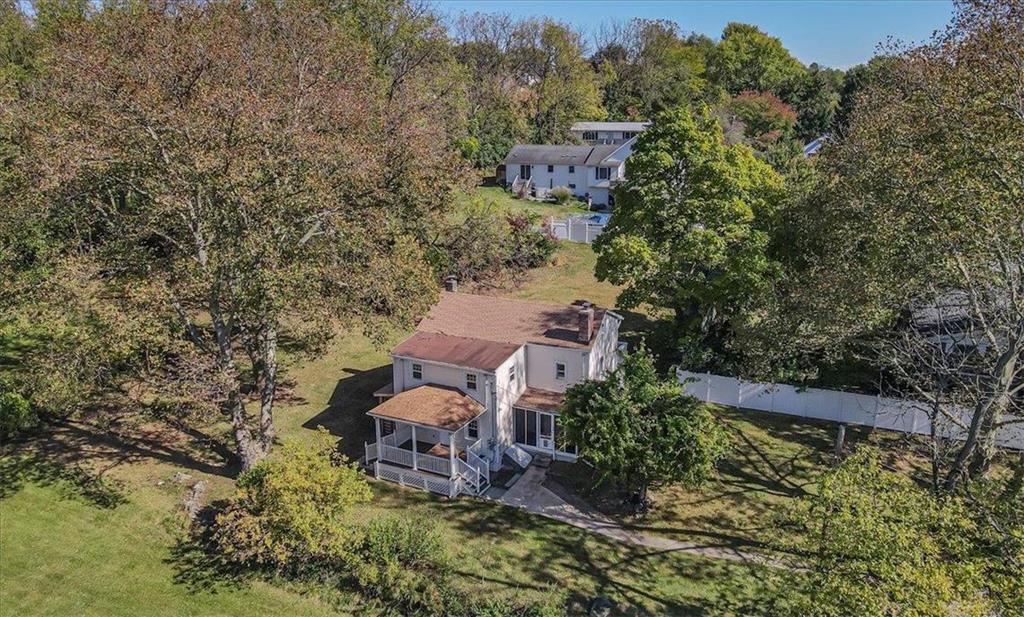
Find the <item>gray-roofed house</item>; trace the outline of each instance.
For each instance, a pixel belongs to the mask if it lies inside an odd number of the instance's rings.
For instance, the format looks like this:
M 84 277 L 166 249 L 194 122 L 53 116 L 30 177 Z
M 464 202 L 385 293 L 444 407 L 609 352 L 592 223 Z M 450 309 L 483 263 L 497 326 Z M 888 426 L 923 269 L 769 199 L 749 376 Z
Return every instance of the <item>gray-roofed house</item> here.
M 372 464 L 376 477 L 453 497 L 460 494 L 481 494 L 488 486 L 491 471 L 499 469 L 505 456 L 527 465 L 532 454 L 545 454 L 559 460 L 574 461 L 578 451 L 560 433 L 559 414 L 567 387 L 586 379 L 600 379 L 617 366 L 619 359 L 618 330 L 622 318 L 613 312 L 584 303 L 561 305 L 459 293 L 450 279 L 439 301 L 419 323 L 416 332 L 392 350 L 392 380 L 374 394 L 380 403 L 368 412 L 375 425 L 375 441 L 366 444 L 366 461 Z
M 575 123 L 570 127 L 570 131 L 578 141 L 589 144 L 619 144 L 630 140 L 646 129 L 651 123 L 646 121 L 634 122 L 608 122 L 583 121 Z
M 635 138 L 616 144 L 578 145 L 515 145 L 504 160 L 505 179 L 515 193 L 532 195 L 543 199 L 554 187 L 567 187 L 581 200 L 590 197 L 594 205 L 612 205 L 611 189 L 625 178 L 625 160 L 631 153 Z

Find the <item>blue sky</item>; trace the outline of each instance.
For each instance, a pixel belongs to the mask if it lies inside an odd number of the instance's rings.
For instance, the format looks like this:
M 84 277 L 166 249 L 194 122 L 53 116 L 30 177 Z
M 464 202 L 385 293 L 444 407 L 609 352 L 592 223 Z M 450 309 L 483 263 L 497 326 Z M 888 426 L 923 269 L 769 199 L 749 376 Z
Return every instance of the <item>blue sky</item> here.
M 845 68 L 868 60 L 874 53 L 878 44 L 890 37 L 909 42 L 924 41 L 934 30 L 943 28 L 952 14 L 952 2 L 946 0 L 776 1 L 671 1 L 585 0 L 435 0 L 434 4 L 444 14 L 457 15 L 461 12 L 497 12 L 523 16 L 548 16 L 592 32 L 604 22 L 638 17 L 672 19 L 685 31 L 700 32 L 716 40 L 727 22 L 738 21 L 754 24 L 770 34 L 782 39 L 784 45 L 805 64 L 813 62 L 838 68 Z

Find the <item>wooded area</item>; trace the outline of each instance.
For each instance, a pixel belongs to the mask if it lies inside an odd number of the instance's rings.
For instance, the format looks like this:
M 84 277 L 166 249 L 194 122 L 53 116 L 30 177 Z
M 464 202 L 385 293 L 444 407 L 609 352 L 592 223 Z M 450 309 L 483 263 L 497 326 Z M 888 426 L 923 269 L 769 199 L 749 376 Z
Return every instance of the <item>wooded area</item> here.
M 426 3 L 404 0 L 199 1 L 94 3 L 81 0 L 4 1 L 0 6 L 0 432 L 4 464 L 22 462 L 20 447 L 46 452 L 50 432 L 81 420 L 103 429 L 127 416 L 202 437 L 202 448 L 222 454 L 222 502 L 187 534 L 190 547 L 225 571 L 238 569 L 358 594 L 384 612 L 464 615 L 565 614 L 560 595 L 543 586 L 544 602 L 502 598 L 487 606 L 460 587 L 448 546 L 407 519 L 352 521 L 376 494 L 329 437 L 282 439 L 314 418 L 280 422 L 276 412 L 295 403 L 303 369 L 348 336 L 362 336 L 378 350 L 426 314 L 448 275 L 491 294 L 564 264 L 566 252 L 541 225 L 534 202 L 483 203 L 469 197 L 516 143 L 571 144 L 570 125 L 579 120 L 650 120 L 633 147 L 610 220 L 587 254 L 584 292 L 613 293 L 639 347 L 607 381 L 585 381 L 568 389 L 565 421 L 569 436 L 603 482 L 628 491 L 642 514 L 656 489 L 701 490 L 750 445 L 727 437 L 725 415 L 683 394 L 669 367 L 804 384 L 865 367 L 872 393 L 925 401 L 932 423 L 955 422 L 964 440 L 934 434 L 897 444 L 894 460 L 924 461 L 924 477 L 865 445 L 851 454 L 840 445 L 813 487 L 783 490 L 793 506 L 748 524 L 764 535 L 757 545 L 782 566 L 705 609 L 723 614 L 1012 615 L 1024 610 L 1024 453 L 997 448 L 996 433 L 1024 417 L 1024 1 L 963 0 L 948 28 L 920 45 L 893 43 L 868 63 L 845 71 L 800 63 L 779 40 L 751 25 L 731 22 L 715 40 L 668 21 L 636 19 L 585 33 L 551 19 L 468 12 L 446 21 Z M 344 362 L 321 383 L 334 407 Z M 804 143 L 825 136 L 820 153 L 804 156 Z M 564 294 L 578 291 L 569 279 L 552 282 Z

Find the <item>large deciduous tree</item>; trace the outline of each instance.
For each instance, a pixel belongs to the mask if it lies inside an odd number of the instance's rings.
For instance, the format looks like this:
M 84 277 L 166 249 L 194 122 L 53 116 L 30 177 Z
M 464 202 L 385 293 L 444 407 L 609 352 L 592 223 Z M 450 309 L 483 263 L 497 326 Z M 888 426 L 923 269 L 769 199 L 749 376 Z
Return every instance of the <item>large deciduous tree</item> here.
M 597 43 L 598 48 L 590 61 L 601 77 L 604 106 L 612 118 L 647 120 L 662 111 L 698 101 L 713 99 L 717 93 L 706 80 L 706 49 L 697 42 L 681 37 L 678 25 L 671 21 L 635 19 L 624 25 L 609 25 L 599 33 Z
M 717 460 L 724 454 L 727 441 L 724 430 L 711 413 L 697 400 L 684 394 L 678 380 L 659 378 L 648 350 L 642 348 L 624 357 L 618 368 L 599 381 L 586 381 L 570 388 L 566 394 L 566 402 L 559 420 L 567 439 L 579 447 L 581 456 L 595 467 L 604 479 L 634 491 L 639 505 L 646 507 L 648 488 L 659 485 L 682 484 L 690 487 L 699 486 L 712 476 Z
M 792 56 L 779 39 L 768 35 L 755 26 L 734 22 L 727 25 L 723 31 L 721 40 L 710 57 L 709 72 L 714 79 L 732 95 L 748 90 L 759 91 L 770 91 L 778 94 L 786 83 L 802 76 L 805 70 L 802 64 Z
M 583 45 L 580 35 L 561 24 L 546 19 L 540 24 L 532 60 L 527 64 L 534 87 L 533 106 L 533 140 L 537 143 L 565 143 L 571 140 L 570 126 L 579 119 L 603 119 L 605 115 L 598 87 L 597 79 L 583 55 Z
M 616 207 L 609 225 L 595 243 L 598 278 L 626 286 L 617 302 L 627 309 L 644 303 L 672 311 L 681 348 L 691 366 L 714 364 L 725 360 L 731 321 L 750 319 L 759 297 L 778 275 L 778 266 L 769 255 L 770 231 L 783 188 L 781 177 L 743 145 L 726 145 L 718 119 L 704 106 L 692 110 L 684 108 L 662 114 L 638 139 L 627 165 L 628 180 L 616 190 Z
M 437 182 L 437 170 L 451 167 L 444 122 L 425 122 L 428 104 L 395 112 L 388 99 L 399 95 L 407 106 L 416 91 L 395 86 L 395 80 L 416 80 L 411 73 L 373 70 L 373 50 L 346 31 L 338 17 L 301 3 L 180 2 L 104 8 L 55 36 L 44 66 L 4 117 L 20 143 L 15 164 L 25 181 L 17 204 L 61 246 L 60 257 L 86 259 L 97 266 L 90 274 L 107 299 L 132 298 L 132 306 L 159 317 L 191 347 L 181 365 L 219 394 L 218 403 L 229 419 L 243 469 L 263 459 L 274 441 L 273 407 L 278 381 L 278 346 L 283 337 L 295 345 L 322 343 L 336 324 L 361 325 L 378 336 L 382 325 L 409 321 L 432 299 L 433 282 L 416 231 L 443 214 L 447 184 Z M 415 196 L 425 189 L 432 192 L 420 203 Z M 401 151 L 400 174 L 391 167 Z
M 788 213 L 795 256 L 773 319 L 763 321 L 767 346 L 782 356 L 802 351 L 834 351 L 854 346 L 884 369 L 898 394 L 923 401 L 937 429 L 932 449 L 935 489 L 954 490 L 960 482 L 983 475 L 996 455 L 998 434 L 1022 423 L 1024 384 L 1024 125 L 1024 5 L 1017 1 L 961 3 L 952 26 L 925 46 L 904 50 L 875 68 L 871 83 L 859 96 L 848 127 L 820 160 L 821 183 Z

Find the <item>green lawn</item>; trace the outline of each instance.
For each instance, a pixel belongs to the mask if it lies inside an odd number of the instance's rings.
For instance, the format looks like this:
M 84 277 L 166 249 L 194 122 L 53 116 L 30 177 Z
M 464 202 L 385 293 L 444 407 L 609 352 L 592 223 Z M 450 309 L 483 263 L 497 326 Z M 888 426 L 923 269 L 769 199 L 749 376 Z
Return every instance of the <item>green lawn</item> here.
M 79 420 L 49 429 L 47 434 L 5 447 L 0 469 L 0 615 L 133 615 L 376 614 L 348 595 L 331 589 L 305 588 L 281 581 L 233 580 L 209 571 L 180 547 L 180 502 L 186 488 L 171 479 L 181 471 L 210 481 L 209 501 L 230 495 L 232 470 L 226 466 L 224 426 L 181 431 L 127 414 L 115 421 Z M 597 593 L 612 598 L 626 615 L 701 614 L 723 581 L 746 583 L 757 569 L 749 566 L 630 547 L 546 519 L 467 497 L 450 502 L 413 490 L 375 482 L 376 500 L 355 514 L 360 518 L 403 513 L 437 525 L 458 557 L 463 585 L 482 594 L 541 595 L 563 593 L 577 609 Z M 307 439 L 319 424 L 341 438 L 344 450 L 357 457 L 372 428 L 364 413 L 372 404 L 371 392 L 389 379 L 387 350 L 358 333 L 338 335 L 324 356 L 296 363 L 285 375 L 294 384 L 288 400 L 279 406 L 276 416 L 281 440 Z M 562 243 L 553 265 L 530 273 L 521 287 L 499 291 L 511 296 L 561 302 L 585 298 L 610 306 L 618 290 L 593 279 L 594 256 L 589 246 Z
M 564 205 L 516 198 L 503 188 L 496 186 L 480 186 L 471 194 L 459 196 L 459 203 L 464 207 L 477 203 L 492 204 L 500 210 L 533 212 L 545 218 L 552 216 L 557 218 L 572 214 L 587 213 L 586 204 L 575 199 Z
M 588 466 L 555 463 L 549 474 L 555 489 L 568 489 L 567 496 L 579 498 L 630 527 L 654 534 L 685 541 L 709 543 L 750 550 L 769 540 L 767 524 L 771 514 L 787 507 L 786 503 L 812 492 L 820 475 L 832 466 L 836 424 L 799 419 L 768 413 L 717 407 L 713 410 L 727 427 L 732 445 L 714 480 L 701 489 L 689 490 L 678 487 L 655 488 L 650 495 L 654 506 L 644 519 L 638 520 L 625 508 L 625 495 L 604 484 L 595 487 L 596 478 Z M 913 438 L 894 433 L 849 426 L 846 433 L 846 449 L 866 442 L 880 448 L 889 467 L 901 469 L 923 479 L 927 468 L 926 462 L 911 455 L 905 442 Z

